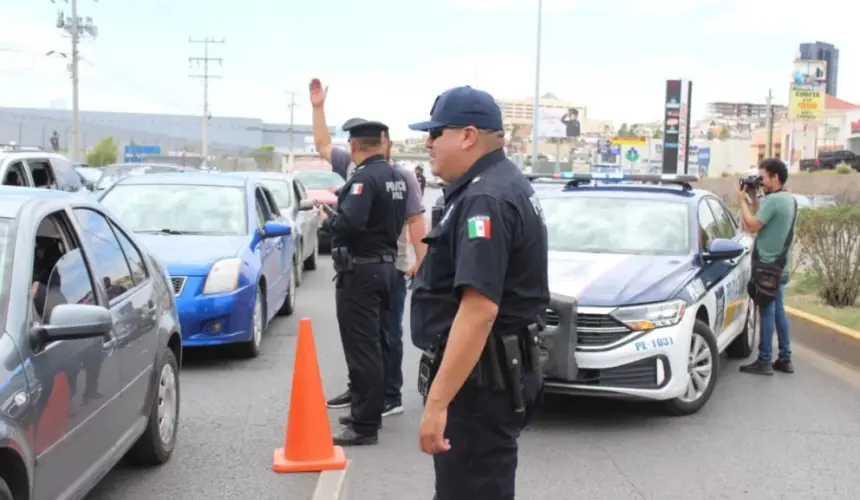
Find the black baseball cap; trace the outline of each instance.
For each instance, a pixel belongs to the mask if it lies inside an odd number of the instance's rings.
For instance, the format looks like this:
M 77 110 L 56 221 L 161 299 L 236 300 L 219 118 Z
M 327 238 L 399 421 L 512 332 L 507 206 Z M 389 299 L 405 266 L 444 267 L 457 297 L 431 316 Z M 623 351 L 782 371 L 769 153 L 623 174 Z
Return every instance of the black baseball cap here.
M 384 132 L 388 132 L 389 128 L 387 125 L 377 121 L 371 121 L 361 118 L 353 118 L 348 120 L 342 125 L 342 129 L 350 134 L 350 138 L 361 138 L 378 137 Z
M 471 126 L 484 130 L 503 130 L 503 121 L 501 111 L 492 95 L 486 92 L 465 86 L 448 89 L 437 97 L 431 110 L 431 120 L 412 124 L 408 128 L 418 131 L 428 131 L 439 128 L 448 127 L 464 127 Z

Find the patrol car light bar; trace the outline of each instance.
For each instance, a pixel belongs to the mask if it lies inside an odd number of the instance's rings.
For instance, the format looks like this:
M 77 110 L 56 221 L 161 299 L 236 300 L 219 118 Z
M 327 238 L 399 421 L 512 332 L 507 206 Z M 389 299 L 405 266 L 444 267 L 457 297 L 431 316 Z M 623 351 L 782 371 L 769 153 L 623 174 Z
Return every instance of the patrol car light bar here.
M 571 187 L 576 187 L 580 184 L 600 181 L 601 182 L 617 182 L 667 184 L 681 185 L 686 189 L 691 189 L 690 184 L 699 181 L 698 175 L 660 174 L 634 174 L 612 173 L 587 173 L 557 172 L 550 174 L 525 174 L 530 181 L 556 182 L 565 184 Z

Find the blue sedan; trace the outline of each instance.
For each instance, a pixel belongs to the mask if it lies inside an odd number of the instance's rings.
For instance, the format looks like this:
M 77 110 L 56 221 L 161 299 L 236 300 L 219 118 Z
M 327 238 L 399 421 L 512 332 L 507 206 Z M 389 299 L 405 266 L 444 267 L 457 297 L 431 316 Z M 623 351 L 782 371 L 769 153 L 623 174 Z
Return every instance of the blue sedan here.
M 114 184 L 101 195 L 100 202 L 121 220 L 165 264 L 172 279 L 180 320 L 183 345 L 187 347 L 236 344 L 245 357 L 259 356 L 263 332 L 276 314 L 291 315 L 295 309 L 296 282 L 293 267 L 294 248 L 290 225 L 283 221 L 273 195 L 261 180 L 203 173 L 167 173 L 127 177 Z

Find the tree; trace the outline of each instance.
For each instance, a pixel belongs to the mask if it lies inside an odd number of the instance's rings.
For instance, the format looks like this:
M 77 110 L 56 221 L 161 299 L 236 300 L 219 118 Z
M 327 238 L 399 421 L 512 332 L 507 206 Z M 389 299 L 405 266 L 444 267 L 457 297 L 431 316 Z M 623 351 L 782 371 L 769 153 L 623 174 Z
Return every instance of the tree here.
M 652 138 L 657 139 L 662 139 L 663 137 L 663 132 L 662 130 L 658 128 L 653 131 Z
M 719 133 L 718 138 L 721 140 L 726 140 L 730 138 L 728 127 L 724 126 L 722 126 Z
M 622 123 L 621 127 L 618 130 L 617 135 L 620 137 L 625 137 L 628 135 L 629 131 L 627 123 Z
M 118 155 L 117 152 L 117 147 L 112 136 L 107 136 L 97 143 L 87 155 L 87 163 L 91 166 L 100 167 L 114 163 L 116 163 Z

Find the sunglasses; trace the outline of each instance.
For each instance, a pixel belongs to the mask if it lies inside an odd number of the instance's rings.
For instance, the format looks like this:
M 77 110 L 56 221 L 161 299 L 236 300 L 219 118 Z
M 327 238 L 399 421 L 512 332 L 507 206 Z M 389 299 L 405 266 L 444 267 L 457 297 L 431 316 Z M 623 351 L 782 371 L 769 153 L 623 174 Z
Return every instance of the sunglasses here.
M 465 127 L 442 126 L 444 127 L 439 127 L 432 129 L 428 131 L 430 139 L 435 140 L 442 136 L 445 130 L 457 130 L 465 128 Z

